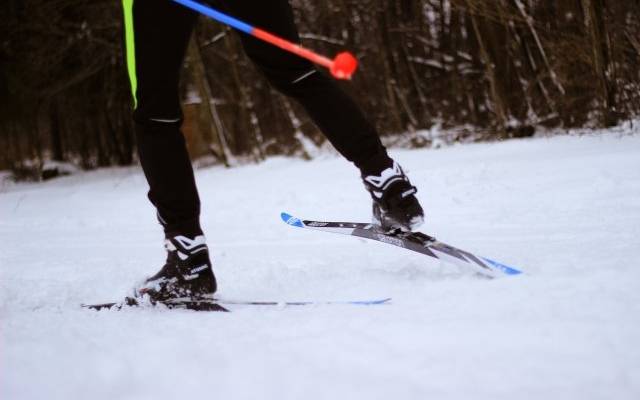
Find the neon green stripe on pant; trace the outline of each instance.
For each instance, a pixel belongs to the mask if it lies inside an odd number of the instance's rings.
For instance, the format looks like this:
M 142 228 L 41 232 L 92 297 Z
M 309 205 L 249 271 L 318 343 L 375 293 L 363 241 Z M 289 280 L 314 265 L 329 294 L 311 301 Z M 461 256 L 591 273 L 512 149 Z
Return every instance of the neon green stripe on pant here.
M 124 13 L 125 40 L 127 68 L 130 81 L 134 104 L 135 109 L 137 106 L 137 78 L 136 69 L 135 46 L 134 26 L 133 17 L 133 6 L 134 0 L 122 0 Z

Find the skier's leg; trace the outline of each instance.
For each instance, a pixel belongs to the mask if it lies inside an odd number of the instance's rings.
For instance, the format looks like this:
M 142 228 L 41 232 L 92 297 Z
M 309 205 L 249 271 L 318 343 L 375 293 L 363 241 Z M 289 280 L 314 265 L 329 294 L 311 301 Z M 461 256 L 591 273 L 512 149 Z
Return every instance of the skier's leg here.
M 138 149 L 140 161 L 150 187 L 149 198 L 156 207 L 158 218 L 165 230 L 167 257 L 166 263 L 159 272 L 147 279 L 135 288 L 135 296 L 148 295 L 153 301 L 163 301 L 179 298 L 200 298 L 212 296 L 217 287 L 204 237 L 199 222 L 200 204 L 192 168 L 184 138 L 180 130 L 182 118 L 178 88 L 180 72 L 184 56 L 196 19 L 196 14 L 169 0 L 123 0 L 127 43 L 127 60 L 136 109 L 134 113 Z
M 338 151 L 360 169 L 365 186 L 372 196 L 374 221 L 386 228 L 409 230 L 420 225 L 423 220 L 423 211 L 415 195 L 417 190 L 411 183 L 398 164 L 389 157 L 376 131 L 353 101 L 337 85 L 334 80 L 317 70 L 310 62 L 244 34 L 241 38 L 247 54 L 277 89 L 299 102 Z M 231 13 L 253 25 L 271 32 L 293 42 L 300 42 L 288 0 L 255 1 L 251 0 L 235 0 L 226 4 Z
M 195 13 L 169 0 L 123 0 L 125 8 L 125 19 L 127 42 L 127 59 L 136 108 L 134 114 L 138 150 L 141 164 L 150 187 L 149 198 L 158 210 L 158 218 L 164 227 L 167 237 L 177 234 L 193 236 L 202 234 L 199 224 L 200 204 L 192 169 L 184 138 L 180 130 L 182 119 L 178 89 L 180 70 L 191 33 L 197 17 Z
M 381 170 L 392 165 L 375 129 L 351 98 L 339 88 L 331 78 L 317 70 L 313 64 L 304 59 L 247 35 L 241 34 L 241 39 L 246 53 L 275 88 L 300 103 L 332 144 L 342 155 L 357 166 L 364 174 Z M 219 2 L 220 6 L 226 9 L 233 15 L 255 26 L 271 32 L 293 42 L 299 42 L 298 32 L 294 22 L 292 10 L 287 0 L 256 1 L 252 0 L 235 0 L 231 2 Z

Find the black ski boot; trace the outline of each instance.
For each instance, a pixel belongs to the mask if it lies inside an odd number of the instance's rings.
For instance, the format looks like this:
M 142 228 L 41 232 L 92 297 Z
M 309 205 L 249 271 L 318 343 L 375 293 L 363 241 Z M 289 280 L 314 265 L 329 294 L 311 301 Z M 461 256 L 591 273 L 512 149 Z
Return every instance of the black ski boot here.
M 204 235 L 200 235 L 192 239 L 185 236 L 176 236 L 165 240 L 165 246 L 168 253 L 165 265 L 154 275 L 148 278 L 135 289 L 135 296 L 139 298 L 148 297 L 152 303 L 182 300 L 190 301 L 211 299 L 217 288 L 217 284 L 212 268 Z
M 416 228 L 422 224 L 424 220 L 424 212 L 415 195 L 417 191 L 416 187 L 412 186 L 408 178 L 404 173 L 399 164 L 393 161 L 393 166 L 382 171 L 379 176 L 372 175 L 362 176 L 363 181 L 366 188 L 371 194 L 373 201 L 373 222 L 381 226 L 384 231 L 388 232 L 399 229 L 403 231 L 410 231 Z

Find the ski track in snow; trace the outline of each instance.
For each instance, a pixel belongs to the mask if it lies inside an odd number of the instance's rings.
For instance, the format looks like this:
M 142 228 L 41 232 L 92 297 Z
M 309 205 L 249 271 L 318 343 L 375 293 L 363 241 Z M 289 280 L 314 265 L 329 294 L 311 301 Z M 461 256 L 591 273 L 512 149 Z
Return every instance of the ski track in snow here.
M 235 308 L 233 313 L 199 313 L 190 311 L 140 310 L 93 312 L 80 309 L 79 304 L 118 300 L 142 277 L 155 271 L 164 261 L 161 233 L 146 197 L 147 184 L 138 168 L 100 170 L 37 184 L 0 185 L 0 399 L 369 399 L 640 399 L 640 263 L 640 134 L 614 134 L 565 136 L 455 146 L 437 150 L 392 150 L 392 154 L 408 171 L 428 215 L 422 230 L 454 245 L 524 269 L 524 276 L 492 280 L 479 279 L 469 272 L 392 246 L 285 226 L 278 216 L 282 210 L 308 219 L 368 221 L 371 203 L 354 168 L 340 158 L 325 156 L 310 162 L 281 158 L 228 170 L 219 167 L 196 171 L 203 207 L 202 221 L 211 248 L 222 298 L 252 300 L 347 300 L 394 297 L 391 305 L 367 307 L 342 306 Z

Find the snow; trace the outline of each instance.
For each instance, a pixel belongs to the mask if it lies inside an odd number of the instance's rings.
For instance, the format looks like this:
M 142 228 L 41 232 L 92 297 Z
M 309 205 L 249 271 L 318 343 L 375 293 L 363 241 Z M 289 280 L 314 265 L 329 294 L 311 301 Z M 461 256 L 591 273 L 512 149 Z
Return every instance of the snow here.
M 0 399 L 173 399 L 196 398 L 244 399 L 640 399 L 640 273 L 640 131 L 630 127 L 598 134 L 570 135 L 455 146 L 434 150 L 396 150 L 391 153 L 407 170 L 429 215 L 424 231 L 454 245 L 524 269 L 526 275 L 494 280 L 479 279 L 469 272 L 395 247 L 343 236 L 291 228 L 280 221 L 280 211 L 319 220 L 369 220 L 369 200 L 355 169 L 342 159 L 326 155 L 309 162 L 283 158 L 233 169 L 213 168 L 196 171 L 203 207 L 203 223 L 212 252 L 222 298 L 242 300 L 347 300 L 394 297 L 391 305 L 242 308 L 226 313 L 132 309 L 118 312 L 93 312 L 80 309 L 79 304 L 116 300 L 163 262 L 162 236 L 146 197 L 146 183 L 138 168 L 112 169 L 79 174 L 39 184 L 4 184 L 0 193 Z

